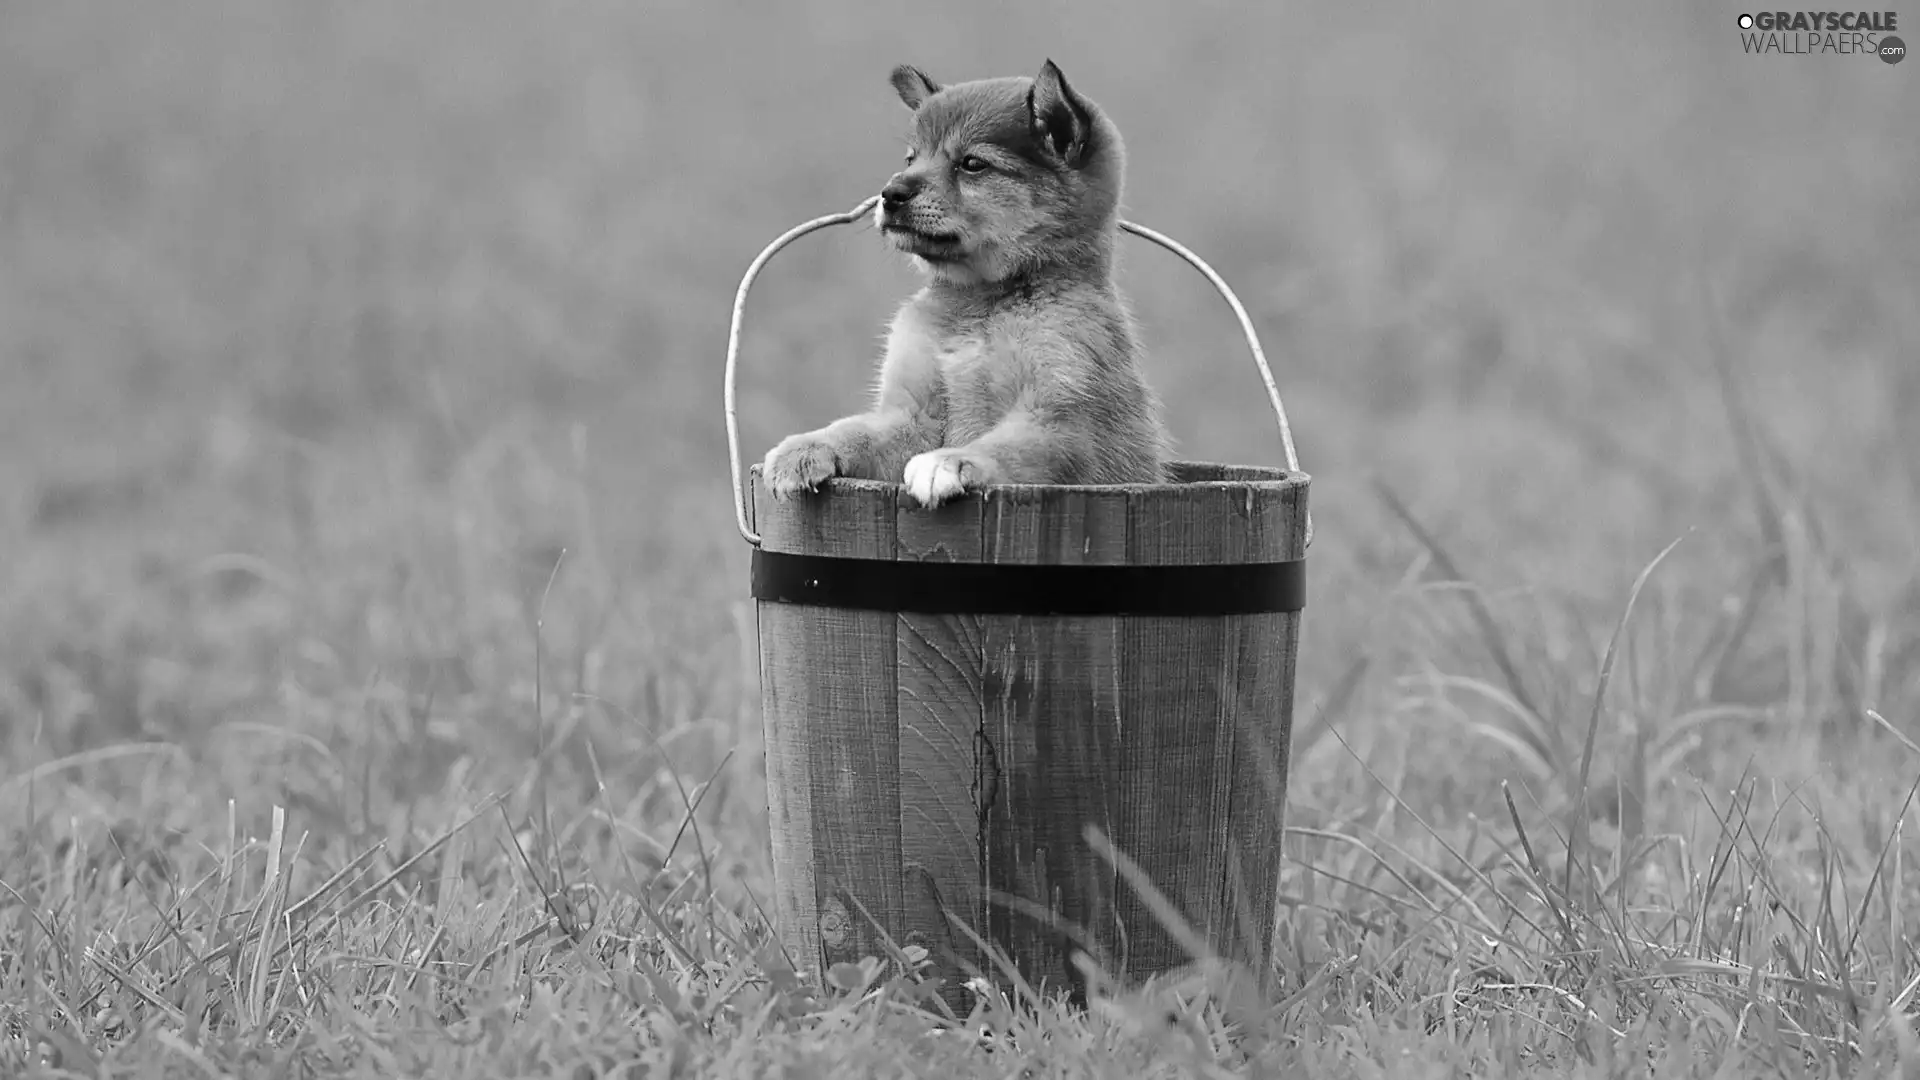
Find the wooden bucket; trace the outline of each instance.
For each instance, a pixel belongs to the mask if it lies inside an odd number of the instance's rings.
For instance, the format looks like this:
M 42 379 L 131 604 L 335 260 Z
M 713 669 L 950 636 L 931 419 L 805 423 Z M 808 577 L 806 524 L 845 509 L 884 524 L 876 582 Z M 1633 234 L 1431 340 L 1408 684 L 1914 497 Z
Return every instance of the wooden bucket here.
M 926 511 L 891 483 L 834 478 L 812 496 L 773 500 L 754 466 L 744 493 L 734 407 L 734 371 L 745 296 L 762 265 L 785 244 L 812 229 L 861 219 L 873 202 L 800 226 L 773 242 L 750 267 L 736 299 L 725 386 L 737 523 L 754 552 L 776 919 L 783 945 L 803 970 L 923 946 L 952 986 L 977 973 L 1006 982 L 1009 965 L 1039 990 L 1085 994 L 1076 949 L 1123 982 L 1167 971 L 1196 958 L 1121 865 L 1130 859 L 1212 954 L 1245 963 L 1264 979 L 1270 961 L 1304 571 L 1309 478 L 1298 470 L 1284 413 L 1246 312 L 1216 273 L 1175 242 L 1129 222 L 1122 226 L 1171 249 L 1207 274 L 1239 316 L 1279 418 L 1287 469 L 1181 462 L 1172 484 L 1111 486 L 1002 485 Z

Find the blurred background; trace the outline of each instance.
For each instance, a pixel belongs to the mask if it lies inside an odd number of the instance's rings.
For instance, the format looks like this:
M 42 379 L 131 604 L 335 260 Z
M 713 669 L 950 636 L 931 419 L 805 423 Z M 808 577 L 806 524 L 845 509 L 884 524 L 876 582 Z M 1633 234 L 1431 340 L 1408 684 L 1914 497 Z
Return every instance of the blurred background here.
M 1558 629 L 1515 632 L 1578 700 L 1633 576 L 1668 540 L 1694 529 L 1660 579 L 1665 642 L 1711 637 L 1778 543 L 1818 552 L 1824 576 L 1785 600 L 1822 664 L 1781 661 L 1762 615 L 1720 696 L 1838 711 L 1874 632 L 1881 710 L 1920 700 L 1919 458 L 1910 431 L 1920 407 L 1920 144 L 1914 126 L 1920 68 L 1861 57 L 1744 55 L 1732 5 L 1125 3 L 1095 7 L 985 1 L 910 10 L 839 3 L 171 2 L 0 6 L 0 629 L 0 702 L 11 774 L 26 762 L 141 738 L 185 748 L 186 774 L 104 763 L 73 773 L 106 819 L 179 782 L 262 813 L 269 798 L 365 830 L 454 778 L 517 777 L 538 739 L 530 613 L 543 613 L 545 743 L 599 730 L 603 767 L 651 768 L 619 723 L 701 743 L 684 760 L 709 766 L 752 741 L 758 721 L 744 547 L 731 527 L 720 392 L 729 303 L 748 260 L 789 225 L 857 204 L 895 169 L 907 118 L 885 78 L 903 60 L 944 81 L 1035 72 L 1048 56 L 1119 122 L 1131 150 L 1126 215 L 1185 241 L 1219 268 L 1252 310 L 1291 412 L 1317 522 L 1298 714 L 1341 700 L 1361 736 L 1401 670 L 1482 663 L 1460 622 L 1414 620 L 1399 602 L 1434 565 L 1374 485 L 1384 482 L 1473 579 Z M 863 225 L 807 237 L 776 259 L 753 294 L 741 367 L 745 456 L 863 401 L 885 319 L 916 279 Z M 1185 457 L 1275 463 L 1279 444 L 1232 316 L 1204 281 L 1167 253 L 1131 240 L 1123 272 Z M 274 771 L 305 752 L 339 767 Z M 1743 447 L 1727 404 L 1760 432 Z M 183 799 L 152 814 L 196 819 Z

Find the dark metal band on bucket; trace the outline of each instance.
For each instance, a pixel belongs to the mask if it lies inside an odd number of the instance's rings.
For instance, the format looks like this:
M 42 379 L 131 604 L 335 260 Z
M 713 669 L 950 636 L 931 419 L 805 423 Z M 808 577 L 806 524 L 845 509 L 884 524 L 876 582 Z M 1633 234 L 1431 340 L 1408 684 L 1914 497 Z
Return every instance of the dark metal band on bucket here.
M 1223 565 L 1026 565 L 895 561 L 782 553 L 756 548 L 752 556 L 752 595 L 759 600 L 826 607 L 925 614 L 1215 616 L 1301 611 L 1305 600 L 1304 560 Z

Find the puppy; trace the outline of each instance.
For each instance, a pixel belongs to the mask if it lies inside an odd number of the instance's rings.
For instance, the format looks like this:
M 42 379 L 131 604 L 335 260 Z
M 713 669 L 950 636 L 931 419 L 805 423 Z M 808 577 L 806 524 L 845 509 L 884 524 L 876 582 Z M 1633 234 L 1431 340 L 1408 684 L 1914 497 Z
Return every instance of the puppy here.
M 1165 482 L 1169 447 L 1157 399 L 1143 379 L 1135 326 L 1113 278 L 1125 152 L 1117 127 L 1048 60 L 1036 77 L 994 78 L 942 86 L 912 65 L 894 68 L 890 82 L 914 117 L 905 164 L 884 186 L 874 219 L 887 243 L 910 256 L 929 280 L 896 314 L 890 326 L 872 409 L 781 441 L 766 457 L 762 473 L 771 492 L 783 500 L 835 476 L 897 481 L 926 508 L 992 484 L 1104 484 Z

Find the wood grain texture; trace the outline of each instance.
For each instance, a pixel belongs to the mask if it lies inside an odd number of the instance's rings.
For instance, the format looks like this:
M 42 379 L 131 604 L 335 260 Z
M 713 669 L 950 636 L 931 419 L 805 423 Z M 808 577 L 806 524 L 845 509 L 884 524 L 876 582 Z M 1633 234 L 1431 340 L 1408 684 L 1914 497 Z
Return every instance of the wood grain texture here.
M 998 779 L 999 797 L 988 807 L 985 857 L 992 940 L 1006 951 L 1030 983 L 1043 992 L 1065 990 L 1079 1000 L 1085 993 L 1071 952 L 1082 947 L 1104 968 L 1114 958 L 1115 874 L 1085 843 L 1084 828 L 1092 823 L 1111 833 L 1120 793 L 1113 782 L 1117 762 L 1120 685 L 1116 631 L 1118 620 L 1110 617 L 1003 617 L 987 621 L 983 681 L 986 741 Z
M 1081 990 L 1070 954 L 1083 946 L 1107 969 L 1132 979 L 1165 971 L 1189 958 L 1083 837 L 1094 823 L 1128 853 L 1218 951 L 1265 969 L 1271 950 L 1299 613 L 1212 617 L 917 615 L 761 604 L 762 671 L 779 916 L 789 941 L 818 964 L 888 953 L 847 898 L 856 894 L 899 944 L 924 944 L 950 983 L 991 966 L 950 923 L 957 915 L 1015 960 L 1028 980 L 1050 990 Z M 1041 565 L 1217 565 L 1302 558 L 1308 477 L 1275 469 L 1180 462 L 1176 484 L 1103 487 L 1002 486 L 929 511 L 900 498 L 897 486 L 832 480 L 819 496 L 775 504 L 756 481 L 753 513 L 769 550 L 890 559 Z
M 987 822 L 986 866 L 988 883 L 1002 901 L 989 906 L 994 936 L 1038 990 L 1062 990 L 1083 1001 L 1086 987 L 1071 954 L 1083 949 L 1104 969 L 1116 959 L 1116 873 L 1085 843 L 1085 826 L 1092 824 L 1111 834 L 1120 793 L 1115 784 L 1120 714 L 1119 619 L 1111 617 L 1009 616 L 986 620 L 984 647 L 984 726 L 1000 779 L 1001 798 L 990 807 Z M 1118 564 L 1126 559 L 1128 496 L 1124 490 L 1005 487 L 988 494 L 983 508 L 983 562 L 1055 565 Z
M 957 917 L 983 939 L 988 936 L 982 852 L 981 805 L 993 797 L 994 777 L 981 767 L 987 756 L 980 753 L 982 620 L 979 616 L 902 613 L 896 617 L 898 707 L 904 892 L 912 924 L 909 935 L 929 949 L 949 1005 L 964 1011 L 967 1006 L 959 987 L 971 974 L 992 972 L 991 965 L 953 921 Z M 980 554 L 982 500 L 976 495 L 929 510 L 903 497 L 895 510 L 896 558 L 903 561 L 975 562 Z
M 1129 501 L 1127 560 L 1132 565 L 1226 565 L 1279 560 L 1282 540 L 1264 529 L 1254 533 L 1249 524 L 1265 520 L 1268 505 L 1282 499 L 1286 487 L 1277 484 L 1197 483 L 1132 492 Z
M 815 697 L 809 632 L 817 618 L 814 608 L 763 602 L 757 604 L 771 853 L 775 877 L 774 921 L 791 961 L 803 971 L 819 972 L 821 958 L 814 867 L 812 790 L 809 740 L 816 737 L 809 721 Z
M 1225 905 L 1224 925 L 1215 947 L 1250 966 L 1264 981 L 1271 977 L 1270 962 L 1290 762 L 1291 719 L 1301 612 L 1285 612 L 1246 616 L 1238 630 L 1232 708 L 1226 724 L 1234 752 L 1229 784 L 1229 816 L 1221 892 Z
M 1253 498 L 1242 506 L 1242 517 L 1228 523 L 1228 530 L 1246 530 L 1245 551 L 1247 559 L 1255 561 L 1303 560 L 1306 556 L 1307 520 L 1307 486 L 1303 481 L 1280 484 L 1261 483 L 1248 485 Z
M 757 601 L 755 623 L 763 713 L 763 747 L 770 848 L 774 874 L 773 920 L 786 960 L 801 971 L 817 971 L 819 949 L 813 873 L 811 789 L 806 777 L 806 751 L 798 737 L 803 728 L 783 719 L 783 689 L 806 678 L 803 653 L 789 646 L 804 641 L 797 626 L 788 626 L 777 606 Z M 750 528 L 758 531 L 759 466 L 754 466 L 749 475 L 750 496 L 746 509 Z
M 1203 483 L 1291 483 L 1296 480 L 1303 481 L 1307 478 L 1304 473 L 1291 473 L 1280 467 L 1241 465 L 1188 461 L 1170 462 L 1170 471 L 1175 485 L 1189 485 Z M 1138 487 L 1134 490 L 1150 490 Z
M 1195 931 L 1213 940 L 1225 906 L 1219 894 L 1224 864 L 1232 751 L 1231 733 L 1222 729 L 1223 697 L 1232 694 L 1234 634 L 1229 620 L 1170 617 L 1128 618 L 1121 632 L 1120 661 L 1122 674 L 1119 759 L 1115 771 L 1121 797 L 1112 842 L 1132 858 Z M 1192 959 L 1132 887 L 1123 885 L 1118 905 L 1128 946 L 1120 968 L 1131 979 L 1165 971 Z
M 895 681 L 896 617 L 890 613 L 785 605 L 808 614 L 802 629 L 809 635 L 810 689 L 804 721 L 813 828 L 813 864 L 823 962 L 830 964 L 892 955 L 882 931 L 897 944 L 903 928 L 897 702 Z
M 984 501 L 979 495 L 970 495 L 931 509 L 921 507 L 909 496 L 900 497 L 894 519 L 897 548 L 894 557 L 900 560 L 960 562 L 980 562 L 981 529 Z
M 894 685 L 895 619 L 891 614 L 763 602 L 758 604 L 772 845 L 776 883 L 776 915 L 784 942 L 801 965 L 821 969 L 834 963 L 888 955 L 880 930 L 897 935 L 904 925 L 900 879 L 898 728 Z M 782 501 L 767 493 L 757 469 L 753 472 L 754 522 L 767 550 L 891 559 L 897 486 L 857 481 L 831 480 L 820 493 Z
M 1128 618 L 1122 632 L 1121 663 L 1125 673 L 1119 777 L 1127 796 L 1113 842 L 1135 860 L 1191 926 L 1217 948 L 1226 945 L 1225 925 L 1235 914 L 1223 893 L 1227 870 L 1235 747 L 1232 724 L 1238 710 L 1241 642 L 1250 625 L 1244 617 L 1196 618 L 1143 618 Z M 1201 482 L 1166 490 L 1133 493 L 1129 509 L 1128 559 L 1136 565 L 1233 564 L 1274 558 L 1263 538 L 1248 528 L 1273 492 L 1251 485 Z M 1119 902 L 1129 947 L 1123 968 L 1130 978 L 1152 974 L 1191 960 L 1172 933 L 1130 888 Z
M 890 614 L 763 602 L 759 608 L 772 844 L 776 882 L 776 914 L 784 941 L 799 965 L 817 970 L 834 963 L 888 954 L 879 930 L 861 914 L 862 905 L 890 935 L 899 933 L 902 923 L 896 705 L 893 685 L 894 619 Z
M 983 939 L 989 935 L 983 887 L 981 806 L 993 798 L 996 777 L 980 768 L 988 756 L 981 753 L 981 634 L 979 617 L 902 614 L 897 618 L 898 656 L 896 676 L 899 731 L 898 754 L 903 887 L 908 925 L 905 942 L 928 948 L 935 974 L 945 981 L 948 1004 L 963 1012 L 967 1007 L 959 988 L 968 977 L 991 970 L 969 937 L 951 924 L 956 917 Z
M 1220 720 L 1232 744 L 1228 825 L 1221 895 L 1226 904 L 1216 948 L 1249 965 L 1264 984 L 1271 979 L 1271 952 L 1290 767 L 1291 722 L 1302 611 L 1243 616 L 1236 619 L 1231 708 Z M 1306 556 L 1307 486 L 1301 483 L 1261 492 L 1245 523 L 1249 556 L 1277 559 L 1298 559 Z
M 1121 565 L 1127 561 L 1129 496 L 1120 488 L 1056 488 L 1023 485 L 997 487 L 983 496 L 980 561 L 1004 564 L 1076 565 Z
M 880 482 L 837 478 L 825 482 L 819 491 L 784 500 L 775 499 L 761 481 L 760 465 L 750 469 L 750 489 L 753 494 L 752 518 L 766 551 L 849 557 L 892 559 L 895 544 L 893 529 L 899 486 Z

